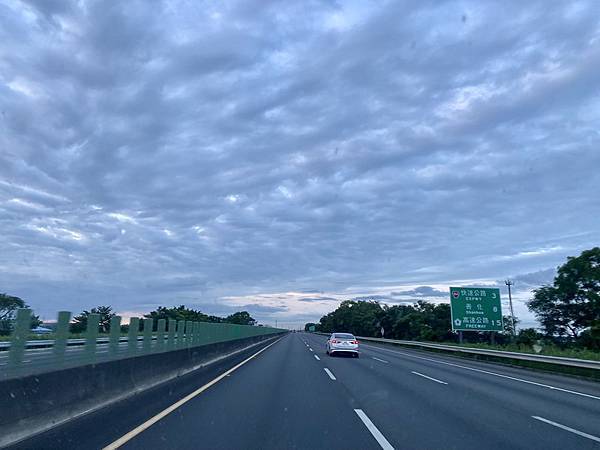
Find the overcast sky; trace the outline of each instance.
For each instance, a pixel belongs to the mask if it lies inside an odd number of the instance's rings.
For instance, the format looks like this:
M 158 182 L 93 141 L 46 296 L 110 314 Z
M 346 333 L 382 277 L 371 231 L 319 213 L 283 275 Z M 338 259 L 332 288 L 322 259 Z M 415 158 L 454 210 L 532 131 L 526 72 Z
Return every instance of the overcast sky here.
M 393 304 L 422 298 L 447 302 L 448 285 L 497 283 L 508 277 L 516 277 L 517 315 L 532 323 L 523 303 L 531 288 L 552 280 L 554 267 L 600 242 L 600 2 L 576 2 L 386 1 L 168 1 L 78 2 L 0 0 L 0 291 L 24 298 L 43 318 L 52 319 L 58 309 L 76 311 L 107 303 L 128 317 L 160 306 L 182 304 L 219 315 L 245 308 L 263 322 L 294 325 L 317 319 L 346 298 L 376 298 Z

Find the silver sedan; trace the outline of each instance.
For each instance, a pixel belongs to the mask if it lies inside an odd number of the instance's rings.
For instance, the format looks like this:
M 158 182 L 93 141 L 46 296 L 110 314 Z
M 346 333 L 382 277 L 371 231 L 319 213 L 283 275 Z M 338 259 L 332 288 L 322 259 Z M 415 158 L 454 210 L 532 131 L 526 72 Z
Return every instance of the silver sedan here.
M 326 344 L 326 351 L 331 357 L 338 353 L 344 353 L 352 355 L 354 357 L 359 357 L 359 342 L 354 335 L 347 333 L 332 333 Z

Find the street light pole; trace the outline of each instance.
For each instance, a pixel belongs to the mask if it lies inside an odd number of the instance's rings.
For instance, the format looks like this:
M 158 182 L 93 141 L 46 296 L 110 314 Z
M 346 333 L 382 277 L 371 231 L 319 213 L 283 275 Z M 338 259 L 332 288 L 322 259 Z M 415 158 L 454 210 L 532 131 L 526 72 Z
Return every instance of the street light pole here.
M 512 334 L 514 336 L 516 332 L 515 320 L 514 315 L 512 300 L 511 291 L 511 286 L 515 283 L 508 279 L 504 281 L 508 288 L 509 299 L 510 311 L 511 314 Z

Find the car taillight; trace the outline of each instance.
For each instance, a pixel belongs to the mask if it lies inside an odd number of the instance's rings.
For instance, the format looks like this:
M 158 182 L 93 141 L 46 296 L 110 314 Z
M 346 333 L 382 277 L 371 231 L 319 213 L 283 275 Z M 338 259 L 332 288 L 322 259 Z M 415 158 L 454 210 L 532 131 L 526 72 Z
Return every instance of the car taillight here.
M 354 344 L 358 345 L 359 343 L 359 341 L 357 340 L 351 341 L 352 344 Z
M 341 341 L 335 340 L 331 340 L 331 343 L 336 344 L 340 342 Z

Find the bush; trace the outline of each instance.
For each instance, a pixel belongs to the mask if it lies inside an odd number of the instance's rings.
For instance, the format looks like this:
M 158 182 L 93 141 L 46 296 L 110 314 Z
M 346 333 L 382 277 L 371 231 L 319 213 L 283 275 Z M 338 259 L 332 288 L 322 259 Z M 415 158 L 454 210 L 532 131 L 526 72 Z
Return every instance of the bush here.
M 533 346 L 542 337 L 541 333 L 537 332 L 534 328 L 523 329 L 519 330 L 518 335 L 515 342 L 519 345 Z

